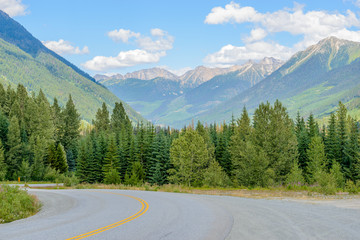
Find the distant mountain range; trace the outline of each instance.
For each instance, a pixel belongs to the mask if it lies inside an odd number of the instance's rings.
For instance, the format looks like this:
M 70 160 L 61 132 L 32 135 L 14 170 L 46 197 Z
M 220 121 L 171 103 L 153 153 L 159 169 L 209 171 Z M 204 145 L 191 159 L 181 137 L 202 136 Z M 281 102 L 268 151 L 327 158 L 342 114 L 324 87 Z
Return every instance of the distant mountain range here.
M 201 66 L 187 72 L 181 76 L 177 76 L 163 69 L 157 68 L 147 69 L 138 71 L 124 75 L 115 75 L 111 77 L 96 74 L 95 79 L 109 88 L 112 92 L 126 101 L 135 109 L 154 122 L 158 124 L 171 125 L 175 121 L 182 121 L 214 107 L 253 86 L 281 66 L 282 62 L 273 58 L 265 58 L 258 63 L 250 61 L 244 65 L 227 68 L 209 68 Z M 170 80 L 164 76 L 171 76 Z M 149 80 L 150 76 L 155 78 Z M 133 78 L 136 76 L 141 78 Z M 125 78 L 129 76 L 132 78 Z
M 288 61 L 284 63 L 273 58 L 266 58 L 262 61 L 257 63 L 251 61 L 243 65 L 229 68 L 208 68 L 201 66 L 187 72 L 180 77 L 157 68 L 137 71 L 133 76 L 145 76 L 145 72 L 155 79 L 135 78 L 119 80 L 111 77 L 99 81 L 149 119 L 158 124 L 170 125 L 176 127 L 182 127 L 193 119 L 209 122 L 218 122 L 231 119 L 231 115 L 238 117 L 243 106 L 247 107 L 250 113 L 262 102 L 273 102 L 277 99 L 281 100 L 286 106 L 291 116 L 295 116 L 298 110 L 304 117 L 312 113 L 319 118 L 325 117 L 334 110 L 340 100 L 346 103 L 352 115 L 360 115 L 358 108 L 360 104 L 360 43 L 329 37 L 310 47 L 293 55 Z
M 282 66 L 262 81 L 227 101 L 222 103 L 207 111 L 191 117 L 205 121 L 220 121 L 224 119 L 230 119 L 231 115 L 239 116 L 242 107 L 246 106 L 251 113 L 257 107 L 260 102 L 273 102 L 277 99 L 281 100 L 286 106 L 291 116 L 295 116 L 297 111 L 300 111 L 302 115 L 308 115 L 312 113 L 319 118 L 326 116 L 333 111 L 340 101 L 345 103 L 353 114 L 359 112 L 358 108 L 360 101 L 360 43 L 329 37 L 310 47 L 303 51 L 297 53 L 293 56 Z
M 69 94 L 71 94 L 82 117 L 90 122 L 94 118 L 97 110 L 101 105 L 103 101 L 112 109 L 116 101 L 120 102 L 121 100 L 113 94 L 105 87 L 97 82 L 87 74 L 63 58 L 47 48 L 37 39 L 30 34 L 24 27 L 0 10 L 0 83 L 16 87 L 17 84 L 22 84 L 30 91 L 38 92 L 41 88 L 51 102 L 55 96 L 63 106 L 66 102 Z M 124 103 L 127 112 L 133 121 L 146 121 L 140 114 L 135 111 L 128 105 Z

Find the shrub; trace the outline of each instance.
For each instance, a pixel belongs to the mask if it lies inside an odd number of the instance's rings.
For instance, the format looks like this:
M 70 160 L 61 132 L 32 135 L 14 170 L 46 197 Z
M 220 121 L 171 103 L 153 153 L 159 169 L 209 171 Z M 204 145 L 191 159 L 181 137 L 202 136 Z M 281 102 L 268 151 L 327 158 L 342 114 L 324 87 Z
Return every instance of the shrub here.
M 41 205 L 37 198 L 28 194 L 25 190 L 21 190 L 18 186 L 14 187 L 6 185 L 2 185 L 0 188 L 0 223 L 5 223 L 9 222 L 28 217 L 34 214 L 39 211 Z
M 345 186 L 345 191 L 349 192 L 349 194 L 358 194 L 359 191 L 357 186 L 355 185 L 353 181 L 349 180 L 347 180 Z
M 79 180 L 75 175 L 74 173 L 70 173 L 66 176 L 64 176 L 63 180 L 64 186 L 68 187 L 72 187 L 77 185 L 79 184 Z

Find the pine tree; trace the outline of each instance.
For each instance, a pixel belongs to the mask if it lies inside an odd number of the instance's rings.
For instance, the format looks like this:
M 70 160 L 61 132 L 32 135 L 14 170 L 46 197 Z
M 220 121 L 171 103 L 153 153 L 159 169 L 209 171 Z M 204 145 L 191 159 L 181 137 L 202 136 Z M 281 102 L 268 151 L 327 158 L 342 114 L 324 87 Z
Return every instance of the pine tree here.
M 347 161 L 348 159 L 345 154 L 347 142 L 348 142 L 348 136 L 347 131 L 348 133 L 347 118 L 347 110 L 344 104 L 340 102 L 339 103 L 339 107 L 337 111 L 337 127 L 338 147 L 338 155 L 339 153 L 337 160 L 341 165 L 343 172 L 347 172 L 347 174 L 349 174 L 350 168 L 350 162 Z
M 292 121 L 289 117 L 286 111 L 286 108 L 277 100 L 272 108 L 269 103 L 265 104 L 261 103 L 255 111 L 254 116 L 254 130 L 252 136 L 253 143 L 258 147 L 264 150 L 269 160 L 269 168 L 274 170 L 276 178 L 276 182 L 281 183 L 286 179 L 286 175 L 290 172 L 293 162 L 298 158 L 297 145 L 297 141 Z
M 111 136 L 109 140 L 109 142 L 106 154 L 104 160 L 103 165 L 103 169 L 104 175 L 108 174 L 112 169 L 114 169 L 119 173 L 118 171 L 120 167 L 119 165 L 119 161 L 117 153 L 117 149 L 114 136 Z
M 96 130 L 99 131 L 106 131 L 110 128 L 109 112 L 105 103 L 104 101 L 101 109 L 99 108 L 96 114 L 96 117 L 94 121 L 93 122 L 94 125 Z
M 73 102 L 71 95 L 69 95 L 69 99 L 63 112 L 64 131 L 62 135 L 61 143 L 64 147 L 66 152 L 69 170 L 70 171 L 74 171 L 75 169 L 75 160 L 77 157 L 77 152 L 78 140 L 80 136 L 80 129 L 79 131 L 80 123 L 80 115 L 77 111 Z
M 56 142 L 60 142 L 60 141 L 63 137 L 63 130 L 64 126 L 62 110 L 58 103 L 58 102 L 57 98 L 54 98 L 54 101 L 52 107 L 51 105 L 51 110 L 54 127 L 54 139 Z
M 350 123 L 350 135 L 345 147 L 345 155 L 346 161 L 344 162 L 348 165 L 348 169 L 346 169 L 345 174 L 346 179 L 350 179 L 355 182 L 359 179 L 360 176 L 358 171 L 359 167 L 360 155 L 359 156 L 360 150 L 359 140 L 360 134 L 358 124 L 353 118 Z
M 270 161 L 267 155 L 263 149 L 254 145 L 251 141 L 247 141 L 242 145 L 242 149 L 238 152 L 232 151 L 232 159 L 234 167 L 234 178 L 236 183 L 243 186 L 253 187 L 257 186 L 266 187 L 273 184 L 274 178 L 274 172 L 269 166 Z
M 169 150 L 169 146 L 166 140 L 165 136 L 163 132 L 159 132 L 161 133 L 157 134 L 151 147 L 151 158 L 150 156 L 151 162 L 147 178 L 148 181 L 155 184 L 160 185 L 167 183 L 168 171 L 170 167 Z
M 6 180 L 5 179 L 7 171 L 7 166 L 5 162 L 5 158 L 3 145 L 1 141 L 0 142 L 0 181 Z M 1 86 L 0 89 L 1 91 Z
M 8 176 L 8 179 L 12 178 L 15 172 L 16 173 L 18 169 L 18 167 L 21 163 L 22 159 L 22 145 L 21 141 L 20 132 L 19 122 L 16 116 L 13 116 L 10 121 L 7 137 L 8 141 L 7 142 L 7 147 L 8 149 L 6 161 L 7 159 L 8 173 L 7 171 Z
M 81 139 L 79 142 L 78 154 L 77 161 L 76 159 L 77 165 L 76 174 L 81 182 L 87 182 L 90 180 L 88 179 L 89 173 L 88 160 L 89 156 L 88 151 L 86 140 L 87 139 Z
M 318 182 L 324 171 L 325 173 L 326 166 L 326 162 L 327 162 L 325 154 L 324 145 L 320 136 L 314 136 L 311 140 L 308 151 L 307 150 L 309 161 L 309 163 L 307 167 L 307 179 L 310 184 L 312 184 Z
M 64 173 L 67 172 L 68 168 L 67 160 L 66 157 L 66 153 L 64 147 L 63 147 L 60 142 L 57 146 L 56 151 L 56 156 L 57 166 L 56 170 L 59 170 L 60 173 Z
M 1 112 L 3 111 L 0 111 L 0 142 L 1 140 L 4 146 L 7 141 L 7 137 L 9 124 L 8 118 L 5 116 L 6 115 Z
M 310 139 L 314 137 L 314 136 L 318 136 L 319 134 L 319 132 L 317 124 L 315 121 L 314 117 L 312 113 L 310 113 L 307 123 L 307 127 L 308 135 Z
M 337 123 L 336 121 L 336 117 L 334 113 L 331 113 L 327 131 L 327 134 L 325 140 L 325 149 L 327 160 L 328 160 L 326 164 L 328 169 L 332 168 L 331 167 L 332 162 L 337 160 L 338 159 L 339 151 L 338 138 L 336 128 Z
M 5 104 L 6 100 L 6 92 L 2 84 L 0 82 L 0 111 L 2 110 Z

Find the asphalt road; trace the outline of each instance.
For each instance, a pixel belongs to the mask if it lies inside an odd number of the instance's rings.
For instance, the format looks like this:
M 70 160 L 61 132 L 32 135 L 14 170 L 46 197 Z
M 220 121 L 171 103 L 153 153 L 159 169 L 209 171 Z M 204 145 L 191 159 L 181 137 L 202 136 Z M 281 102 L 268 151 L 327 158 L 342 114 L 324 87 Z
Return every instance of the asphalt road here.
M 313 204 L 277 200 L 251 199 L 223 196 L 213 196 L 171 193 L 115 190 L 28 190 L 32 193 L 37 195 L 44 205 L 41 211 L 32 217 L 7 224 L 0 225 L 0 240 L 23 239 L 117 239 L 144 239 L 148 240 L 155 239 L 187 240 L 208 239 L 360 239 L 360 210 Z

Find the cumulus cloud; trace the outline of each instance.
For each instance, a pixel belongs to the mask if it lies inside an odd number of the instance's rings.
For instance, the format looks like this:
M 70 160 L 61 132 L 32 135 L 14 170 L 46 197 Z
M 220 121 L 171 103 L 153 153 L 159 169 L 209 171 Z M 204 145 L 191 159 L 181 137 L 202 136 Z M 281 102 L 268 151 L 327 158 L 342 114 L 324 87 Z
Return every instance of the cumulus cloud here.
M 46 47 L 59 54 L 60 55 L 65 55 L 84 54 L 88 54 L 89 52 L 89 50 L 87 46 L 84 46 L 82 50 L 78 47 L 73 46 L 71 42 L 66 41 L 62 39 L 61 39 L 57 41 L 44 41 L 42 42 Z
M 140 64 L 159 62 L 160 58 L 166 55 L 165 51 L 152 53 L 145 50 L 137 49 L 135 50 L 126 51 L 122 51 L 115 57 L 97 56 L 83 64 L 84 67 L 95 71 L 103 71 L 111 69 L 121 68 L 134 66 Z
M 262 41 L 251 43 L 244 46 L 237 47 L 230 44 L 223 47 L 217 52 L 209 55 L 203 61 L 211 65 L 222 66 L 229 66 L 235 64 L 240 64 L 248 60 L 254 60 L 262 59 L 269 56 L 281 59 L 285 59 L 289 58 L 292 54 L 292 50 L 289 48 L 276 43 L 270 43 Z
M 166 56 L 166 51 L 172 49 L 174 40 L 174 37 L 170 35 L 165 31 L 157 28 L 150 30 L 151 36 L 143 36 L 139 33 L 135 33 L 129 30 L 120 29 L 109 32 L 108 36 L 114 40 L 120 40 L 124 42 L 128 42 L 133 36 L 135 38 L 135 42 L 139 49 L 132 50 L 126 51 L 122 51 L 116 56 L 97 56 L 81 65 L 86 68 L 95 71 L 103 71 L 122 68 L 134 66 L 140 64 L 154 63 L 159 62 L 160 58 Z
M 129 30 L 121 29 L 116 30 L 116 29 L 114 30 L 107 33 L 109 34 L 107 34 L 112 40 L 117 41 L 121 41 L 127 43 L 129 39 L 133 37 L 137 38 L 140 37 L 140 33 L 136 33 Z
M 26 15 L 28 12 L 26 10 L 27 7 L 23 4 L 22 5 L 22 0 L 1 0 L 0 3 L 0 9 L 5 12 L 11 17 L 13 17 L 21 15 Z
M 163 36 L 167 33 L 166 32 L 158 28 L 154 28 L 156 29 L 151 29 L 151 31 L 150 31 L 152 36 L 162 37 Z
M 257 28 L 252 30 L 251 31 L 250 36 L 245 38 L 244 41 L 247 42 L 251 42 L 258 41 L 263 39 L 267 36 L 267 32 L 263 29 L 261 28 Z
M 163 51 L 172 49 L 174 40 L 174 37 L 171 36 L 166 32 L 160 29 L 151 29 L 151 34 L 156 38 L 154 39 L 150 37 L 142 37 L 137 40 L 137 42 L 140 48 L 149 51 L 153 52 L 156 51 Z
M 215 57 L 221 61 L 225 59 L 232 59 L 235 61 L 243 59 L 245 52 L 249 57 L 247 59 L 251 58 L 250 56 L 275 56 L 280 54 L 277 50 L 285 48 L 287 53 L 283 57 L 295 52 L 303 49 L 327 37 L 331 36 L 356 41 L 360 41 L 360 31 L 354 29 L 360 27 L 360 20 L 355 13 L 349 10 L 345 14 L 337 13 L 330 13 L 326 11 L 304 11 L 304 6 L 298 4 L 292 9 L 284 9 L 273 12 L 261 13 L 252 7 L 247 6 L 243 7 L 233 1 L 224 7 L 214 7 L 205 19 L 205 23 L 210 24 L 219 24 L 232 23 L 236 24 L 249 23 L 253 24 L 255 27 L 251 32 L 249 36 L 244 38 L 245 45 L 241 47 L 237 47 L 231 46 L 240 54 L 237 60 L 235 55 L 230 58 L 228 49 L 230 45 L 224 47 L 216 53 L 208 55 L 205 60 L 210 60 L 216 62 Z M 303 36 L 303 39 L 290 48 L 286 48 L 277 43 L 271 44 L 263 40 L 269 33 L 274 34 L 281 32 L 287 32 L 293 35 Z M 263 53 L 253 47 L 255 43 L 262 47 L 267 46 L 271 49 L 263 49 Z M 223 56 L 220 54 L 226 54 Z

